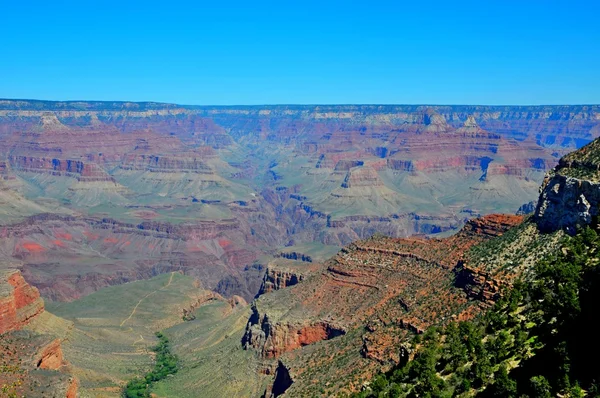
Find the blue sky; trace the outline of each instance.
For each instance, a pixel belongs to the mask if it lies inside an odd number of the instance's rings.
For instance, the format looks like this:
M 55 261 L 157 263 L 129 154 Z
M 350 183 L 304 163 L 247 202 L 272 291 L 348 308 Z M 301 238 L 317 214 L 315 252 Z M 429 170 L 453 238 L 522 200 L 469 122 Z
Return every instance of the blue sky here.
M 216 1 L 50 1 L 1 0 L 0 13 L 0 97 L 60 100 L 145 100 L 191 104 L 324 104 L 328 103 L 445 104 L 565 104 L 600 103 L 600 5 L 598 1 L 509 0 L 445 1 Z

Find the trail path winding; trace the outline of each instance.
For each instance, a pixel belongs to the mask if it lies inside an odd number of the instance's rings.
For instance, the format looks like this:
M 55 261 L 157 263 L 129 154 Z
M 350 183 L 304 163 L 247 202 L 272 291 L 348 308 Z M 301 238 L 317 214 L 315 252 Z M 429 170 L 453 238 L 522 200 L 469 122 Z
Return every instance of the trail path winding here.
M 129 316 L 121 322 L 120 327 L 123 327 L 125 323 L 131 319 L 135 313 L 140 304 L 147 298 L 156 293 L 170 286 L 172 282 L 175 272 L 171 272 L 171 275 L 167 284 L 162 287 L 161 288 L 149 293 L 138 301 L 138 302 L 133 309 Z

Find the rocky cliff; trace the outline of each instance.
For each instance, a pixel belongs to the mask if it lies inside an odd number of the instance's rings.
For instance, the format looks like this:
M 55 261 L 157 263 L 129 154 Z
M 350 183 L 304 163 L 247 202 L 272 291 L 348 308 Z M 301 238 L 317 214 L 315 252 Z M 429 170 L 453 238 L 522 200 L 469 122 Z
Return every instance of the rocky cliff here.
M 40 296 L 38 289 L 27 284 L 19 271 L 10 269 L 4 270 L 0 270 L 0 334 L 10 331 L 22 329 L 26 325 L 35 317 L 44 312 L 44 304 Z
M 376 323 L 386 319 L 387 324 L 399 330 L 421 332 L 439 317 L 472 316 L 468 299 L 474 299 L 471 303 L 492 302 L 498 297 L 498 291 L 492 276 L 482 278 L 474 274 L 459 273 L 458 279 L 465 282 L 454 282 L 456 264 L 462 264 L 463 253 L 472 246 L 501 235 L 511 227 L 522 222 L 523 217 L 492 215 L 482 219 L 470 221 L 458 235 L 445 239 L 396 239 L 377 237 L 353 243 L 298 283 L 285 288 L 267 289 L 252 305 L 252 312 L 242 342 L 243 348 L 256 350 L 265 358 L 279 357 L 283 354 L 317 342 L 338 338 L 370 319 Z M 377 336 L 386 328 L 374 328 L 369 337 L 365 337 L 363 352 L 368 356 L 387 357 L 386 348 L 391 340 L 386 343 Z M 291 276 L 276 269 L 266 273 L 264 286 L 284 285 Z M 454 288 L 455 283 L 459 289 L 465 288 L 466 294 Z M 430 308 L 436 308 L 433 314 Z
M 600 198 L 600 142 L 596 140 L 588 145 L 562 158 L 557 167 L 548 172 L 541 188 L 541 192 L 534 216 L 540 228 L 545 231 L 554 231 L 560 229 L 564 229 L 573 235 L 578 227 L 596 223 L 599 214 Z
M 2 388 L 2 393 L 8 396 L 44 396 L 76 398 L 78 389 L 78 380 L 72 376 L 70 367 L 63 357 L 61 345 L 61 340 L 49 334 L 42 334 L 27 329 L 27 325 L 39 318 L 44 310 L 44 304 L 37 289 L 27 284 L 18 270 L 6 270 L 0 270 L 0 369 L 0 384 Z
M 254 349 L 259 350 L 261 356 L 265 358 L 276 358 L 286 352 L 321 341 L 331 339 L 345 334 L 346 332 L 344 328 L 325 321 L 306 323 L 299 322 L 277 323 L 272 322 L 266 314 L 260 314 L 258 310 L 254 304 L 252 307 L 252 314 L 249 320 L 242 342 L 242 346 L 246 349 Z
M 257 297 L 261 295 L 295 285 L 302 281 L 306 277 L 297 270 L 287 269 L 280 267 L 267 266 L 261 286 L 257 294 Z

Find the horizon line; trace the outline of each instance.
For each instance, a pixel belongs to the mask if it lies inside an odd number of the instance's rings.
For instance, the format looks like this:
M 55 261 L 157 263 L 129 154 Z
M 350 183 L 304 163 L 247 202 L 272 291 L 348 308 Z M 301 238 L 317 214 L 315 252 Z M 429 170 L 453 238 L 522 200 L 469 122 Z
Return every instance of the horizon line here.
M 263 107 L 286 106 L 304 106 L 308 107 L 329 106 L 422 106 L 441 107 L 446 106 L 450 107 L 455 106 L 474 106 L 497 107 L 541 107 L 564 106 L 600 106 L 600 103 L 543 103 L 539 104 L 515 103 L 511 104 L 507 103 L 501 104 L 467 103 L 369 103 L 273 103 L 251 104 L 198 104 L 171 102 L 167 102 L 152 100 L 89 100 L 81 99 L 55 100 L 28 98 L 0 98 L 0 101 L 14 102 L 18 101 L 31 102 L 70 103 L 118 103 L 125 104 L 129 103 L 140 104 L 151 104 L 188 107 Z

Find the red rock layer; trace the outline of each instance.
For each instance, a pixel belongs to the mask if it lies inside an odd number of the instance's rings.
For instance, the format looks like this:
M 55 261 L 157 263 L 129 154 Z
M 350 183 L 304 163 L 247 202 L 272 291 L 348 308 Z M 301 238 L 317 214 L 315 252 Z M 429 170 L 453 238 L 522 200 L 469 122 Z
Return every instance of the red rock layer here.
M 351 244 L 322 266 L 321 271 L 313 273 L 296 287 L 271 291 L 255 301 L 242 343 L 246 349 L 253 348 L 266 358 L 273 358 L 308 344 L 337 337 L 361 325 L 374 323 L 363 339 L 363 354 L 384 361 L 397 360 L 398 353 L 390 350 L 402 334 L 407 332 L 420 333 L 441 319 L 468 319 L 478 312 L 479 308 L 497 299 L 500 285 L 492 276 L 468 271 L 461 272 L 456 267 L 461 264 L 464 253 L 475 245 L 502 234 L 524 220 L 519 216 L 492 215 L 471 221 L 457 234 L 444 239 L 409 238 L 405 239 L 376 237 Z
M 35 317 L 44 311 L 44 305 L 43 301 L 40 297 L 38 289 L 27 284 L 18 270 L 4 270 L 0 272 L 0 334 L 10 331 L 20 329 Z
M 109 181 L 114 182 L 114 179 L 101 168 L 97 164 L 75 160 L 26 156 L 11 156 L 10 158 L 13 168 L 19 170 L 40 173 L 47 173 L 53 175 L 74 177 L 81 181 Z

